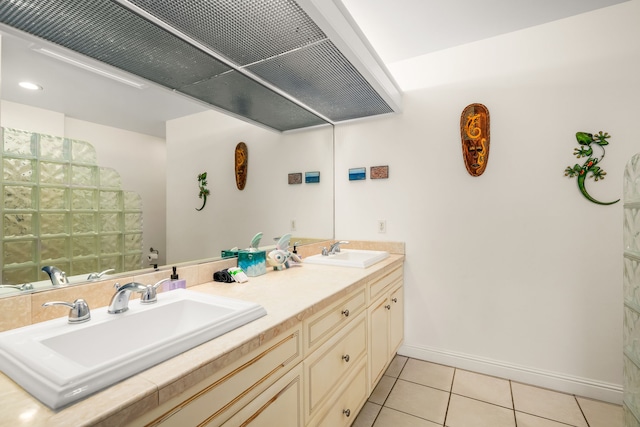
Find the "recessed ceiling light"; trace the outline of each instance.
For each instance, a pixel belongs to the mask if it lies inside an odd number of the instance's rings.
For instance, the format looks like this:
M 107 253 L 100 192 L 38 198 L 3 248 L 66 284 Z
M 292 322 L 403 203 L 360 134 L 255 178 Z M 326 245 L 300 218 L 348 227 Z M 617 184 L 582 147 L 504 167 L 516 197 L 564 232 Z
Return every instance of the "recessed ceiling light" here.
M 19 86 L 25 89 L 30 90 L 34 90 L 32 91 L 39 90 L 43 90 L 42 86 L 39 85 L 31 82 L 25 81 L 21 81 L 23 82 L 19 82 Z

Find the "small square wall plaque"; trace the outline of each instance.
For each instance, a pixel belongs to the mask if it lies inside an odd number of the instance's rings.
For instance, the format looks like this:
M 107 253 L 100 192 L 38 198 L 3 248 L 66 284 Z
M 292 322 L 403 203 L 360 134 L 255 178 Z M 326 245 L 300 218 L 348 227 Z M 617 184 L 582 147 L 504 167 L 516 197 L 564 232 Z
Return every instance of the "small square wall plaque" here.
M 366 178 L 366 168 L 364 167 L 361 167 L 357 168 L 353 168 L 349 169 L 349 179 L 350 181 L 359 180 L 365 180 Z
M 320 172 L 318 171 L 314 171 L 312 172 L 305 172 L 305 183 L 319 183 L 320 181 Z
M 288 184 L 301 184 L 302 182 L 302 173 L 292 173 L 288 174 Z
M 389 167 L 387 166 L 372 166 L 370 169 L 370 178 L 373 179 L 387 179 L 389 176 Z

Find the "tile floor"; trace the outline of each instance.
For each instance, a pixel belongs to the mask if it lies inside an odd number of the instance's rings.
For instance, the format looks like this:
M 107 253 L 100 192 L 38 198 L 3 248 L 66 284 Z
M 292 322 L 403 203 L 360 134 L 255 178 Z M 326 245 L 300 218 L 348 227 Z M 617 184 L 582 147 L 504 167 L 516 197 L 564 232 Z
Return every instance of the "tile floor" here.
M 623 427 L 623 412 L 620 406 L 539 388 L 524 384 L 401 356 L 396 356 L 356 419 L 352 427 L 555 427 Z

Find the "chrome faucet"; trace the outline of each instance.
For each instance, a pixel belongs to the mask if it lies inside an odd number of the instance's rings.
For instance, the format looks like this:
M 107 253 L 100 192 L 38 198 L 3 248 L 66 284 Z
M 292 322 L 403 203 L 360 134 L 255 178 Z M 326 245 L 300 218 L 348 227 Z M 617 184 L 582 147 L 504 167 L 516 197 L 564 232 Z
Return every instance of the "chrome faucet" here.
M 32 290 L 34 289 L 33 285 L 30 283 L 23 283 L 25 284 L 15 285 L 0 285 L 0 288 L 13 288 L 21 291 Z
M 82 323 L 90 320 L 91 316 L 89 307 L 84 299 L 77 299 L 72 303 L 61 301 L 57 301 L 45 302 L 42 306 L 44 307 L 58 305 L 63 305 L 69 307 L 70 309 L 68 316 L 68 322 L 73 324 L 74 323 Z
M 116 291 L 112 298 L 108 308 L 108 313 L 115 314 L 124 312 L 128 310 L 128 304 L 131 292 L 137 292 L 142 293 L 147 290 L 147 286 L 140 283 L 135 282 L 131 282 L 121 286 L 117 282 L 114 286 L 116 289 Z
M 347 241 L 340 241 L 333 243 L 330 247 L 330 249 L 329 253 L 332 254 L 339 253 L 340 251 L 340 245 L 344 244 L 348 244 L 351 242 Z
M 168 277 L 167 279 L 163 279 L 159 281 L 153 285 L 147 285 L 145 290 L 142 293 L 141 300 L 141 304 L 151 304 L 157 302 L 157 288 L 163 283 L 171 281 Z
M 101 279 L 104 274 L 111 272 L 116 270 L 114 269 L 108 269 L 98 273 L 94 272 L 89 274 L 87 280 L 91 281 L 95 281 Z
M 162 284 L 172 280 L 167 278 L 159 281 L 153 285 L 146 285 L 136 282 L 128 283 L 122 286 L 116 283 L 114 286 L 117 290 L 113 296 L 109 305 L 108 312 L 112 314 L 122 313 L 128 310 L 128 304 L 131 292 L 137 292 L 141 293 L 141 304 L 152 304 L 157 302 L 157 288 Z
M 65 272 L 54 266 L 44 266 L 41 270 L 48 274 L 54 287 L 57 286 L 69 284 L 69 282 Z

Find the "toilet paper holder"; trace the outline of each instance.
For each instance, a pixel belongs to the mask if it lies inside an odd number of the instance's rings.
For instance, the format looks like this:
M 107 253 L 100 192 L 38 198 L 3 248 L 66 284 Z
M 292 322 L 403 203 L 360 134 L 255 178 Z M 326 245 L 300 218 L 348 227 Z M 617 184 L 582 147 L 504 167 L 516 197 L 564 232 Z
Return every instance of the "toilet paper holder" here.
M 158 263 L 157 265 L 157 261 L 159 256 L 159 251 L 154 249 L 150 246 L 150 252 L 147 257 L 148 260 L 150 264 L 152 264 L 154 269 L 157 269 Z

